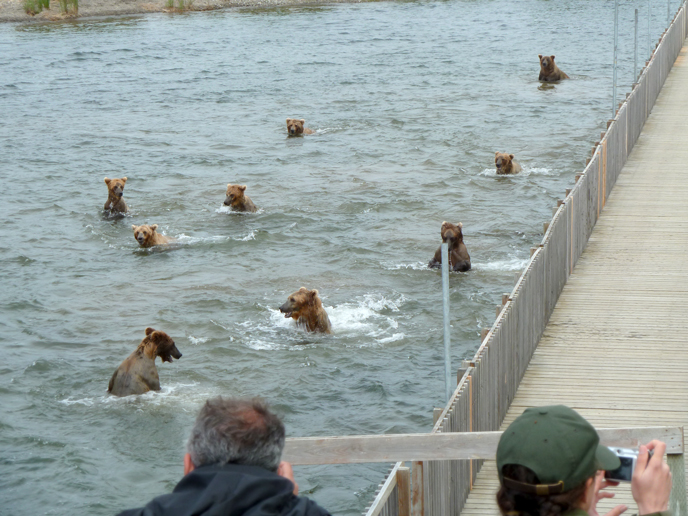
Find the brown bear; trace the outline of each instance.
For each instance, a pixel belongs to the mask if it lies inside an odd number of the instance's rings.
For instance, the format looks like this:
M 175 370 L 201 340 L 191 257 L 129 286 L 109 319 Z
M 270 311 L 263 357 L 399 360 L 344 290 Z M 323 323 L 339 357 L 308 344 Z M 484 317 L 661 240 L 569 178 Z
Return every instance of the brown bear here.
M 442 241 L 448 243 L 449 270 L 463 272 L 470 270 L 471 266 L 470 257 L 463 241 L 462 226 L 460 221 L 457 226 L 444 220 L 441 227 L 441 235 Z M 433 258 L 428 265 L 431 268 L 437 268 L 441 267 L 441 245 L 436 252 Z
M 173 239 L 167 237 L 156 232 L 159 225 L 155 224 L 153 225 L 142 225 L 140 226 L 132 225 L 132 230 L 133 228 L 135 238 L 140 245 L 140 246 L 145 248 L 154 246 L 166 244 L 173 240 Z
M 249 197 L 245 195 L 246 185 L 237 185 L 227 184 L 226 198 L 223 205 L 229 206 L 232 210 L 243 212 L 256 212 L 257 210 L 255 205 Z
M 297 119 L 287 118 L 286 121 L 289 136 L 297 136 L 305 134 L 309 135 L 314 133 L 314 131 L 308 128 L 304 127 L 305 119 Z
M 160 391 L 159 376 L 155 364 L 156 357 L 160 357 L 163 362 L 172 362 L 172 359 L 180 359 L 182 355 L 177 348 L 172 338 L 164 332 L 148 327 L 145 331 L 145 337 L 131 355 L 121 363 L 114 373 L 108 385 L 108 392 L 117 396 L 124 396 L 142 394 L 151 390 Z
M 550 82 L 556 82 L 565 79 L 569 79 L 568 75 L 558 68 L 554 61 L 555 57 L 554 55 L 548 56 L 539 55 L 540 67 L 539 81 Z
M 128 208 L 123 198 L 123 190 L 128 177 L 110 179 L 105 176 L 104 181 L 108 188 L 108 199 L 104 206 L 104 210 L 114 213 L 124 214 L 128 212 Z
M 514 155 L 505 153 L 495 152 L 495 158 L 496 174 L 503 175 L 516 174 L 522 171 L 520 164 L 514 160 Z
M 291 318 L 295 320 L 297 325 L 303 327 L 306 331 L 315 332 L 332 333 L 332 328 L 327 314 L 318 295 L 318 290 L 309 290 L 302 286 L 300 289 L 289 296 L 287 301 L 279 308 L 281 312 L 285 314 L 285 318 Z

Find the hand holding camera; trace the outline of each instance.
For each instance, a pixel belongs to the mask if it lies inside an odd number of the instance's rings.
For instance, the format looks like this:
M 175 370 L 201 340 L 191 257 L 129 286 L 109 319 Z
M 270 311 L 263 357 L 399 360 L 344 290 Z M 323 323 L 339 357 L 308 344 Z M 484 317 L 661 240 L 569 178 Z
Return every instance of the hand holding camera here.
M 667 510 L 672 485 L 671 480 L 671 474 L 668 465 L 664 463 L 663 458 L 666 448 L 666 444 L 657 440 L 653 440 L 646 446 L 641 444 L 631 480 L 631 488 L 634 499 L 638 506 L 640 516 L 656 512 Z M 650 457 L 650 451 L 654 453 Z

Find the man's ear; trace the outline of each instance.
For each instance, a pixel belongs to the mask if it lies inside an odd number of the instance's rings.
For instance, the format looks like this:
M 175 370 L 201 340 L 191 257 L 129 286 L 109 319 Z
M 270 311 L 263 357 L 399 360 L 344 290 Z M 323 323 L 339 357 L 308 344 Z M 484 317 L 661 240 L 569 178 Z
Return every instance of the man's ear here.
M 186 453 L 184 457 L 184 475 L 186 475 L 192 472 L 195 468 L 195 466 L 192 461 L 190 453 Z

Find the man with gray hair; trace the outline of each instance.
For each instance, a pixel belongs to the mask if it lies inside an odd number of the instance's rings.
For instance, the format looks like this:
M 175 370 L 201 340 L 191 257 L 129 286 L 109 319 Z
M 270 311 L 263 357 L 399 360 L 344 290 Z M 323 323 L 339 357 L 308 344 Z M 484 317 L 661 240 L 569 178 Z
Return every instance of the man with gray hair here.
M 189 439 L 184 460 L 184 476 L 171 493 L 157 497 L 142 508 L 124 511 L 118 516 L 243 516 L 330 516 L 328 512 L 309 499 L 297 496 L 298 490 L 290 464 L 280 461 L 285 441 L 285 429 L 279 418 L 271 412 L 261 399 L 217 398 L 208 399 L 197 418 Z

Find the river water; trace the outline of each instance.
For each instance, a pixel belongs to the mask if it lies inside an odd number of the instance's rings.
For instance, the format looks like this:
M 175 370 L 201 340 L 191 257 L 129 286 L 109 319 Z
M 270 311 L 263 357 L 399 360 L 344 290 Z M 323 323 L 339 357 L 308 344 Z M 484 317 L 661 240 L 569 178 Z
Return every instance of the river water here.
M 480 329 L 492 324 L 496 306 L 528 259 L 557 200 L 571 184 L 611 113 L 612 1 L 449 1 L 346 4 L 320 7 L 238 10 L 0 27 L 0 214 L 2 218 L 0 318 L 0 514 L 107 515 L 170 491 L 181 476 L 185 440 L 201 402 L 211 395 L 264 396 L 284 419 L 290 436 L 422 432 L 431 428 L 433 407 L 444 405 L 441 288 L 440 274 L 425 267 L 438 245 L 441 221 L 462 222 L 474 270 L 450 277 L 454 369 L 477 350 Z M 163 391 L 124 399 L 109 398 L 105 389 L 115 368 L 137 346 L 147 325 L 171 334 L 184 357 L 158 367 Z M 369 501 L 386 465 L 296 468 L 301 490 L 337 514 L 357 514 Z M 319 289 L 335 331 L 334 336 L 307 335 L 277 311 L 287 296 L 302 286 Z M 128 177 L 124 195 L 132 211 L 125 219 L 104 218 L 105 177 Z M 167 252 L 139 249 L 130 225 L 154 223 L 179 242 Z M 632 10 L 627 4 L 621 11 L 620 93 L 632 82 Z M 222 205 L 226 183 L 244 183 L 260 212 L 247 215 L 227 212 Z M 538 53 L 553 54 L 572 80 L 544 88 L 538 81 Z M 516 177 L 496 177 L 493 163 L 494 151 L 514 152 L 525 170 Z M 286 138 L 285 117 L 304 117 L 314 136 Z M 667 15 L 656 5 L 652 40 L 660 34 Z M 647 22 L 641 17 L 641 58 L 647 56 Z

